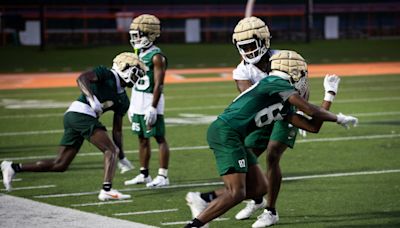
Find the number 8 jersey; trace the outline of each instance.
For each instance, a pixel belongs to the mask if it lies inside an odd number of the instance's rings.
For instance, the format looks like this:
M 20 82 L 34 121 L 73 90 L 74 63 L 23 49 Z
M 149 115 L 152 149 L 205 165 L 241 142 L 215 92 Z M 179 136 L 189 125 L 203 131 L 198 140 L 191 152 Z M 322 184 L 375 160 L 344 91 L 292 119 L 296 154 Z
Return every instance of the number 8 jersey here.
M 282 120 L 287 115 L 295 111 L 287 100 L 291 95 L 297 92 L 293 86 L 288 81 L 276 76 L 270 75 L 261 80 L 235 98 L 233 102 L 217 117 L 225 122 L 240 134 L 243 138 L 252 132 L 257 129 L 271 124 L 277 120 Z

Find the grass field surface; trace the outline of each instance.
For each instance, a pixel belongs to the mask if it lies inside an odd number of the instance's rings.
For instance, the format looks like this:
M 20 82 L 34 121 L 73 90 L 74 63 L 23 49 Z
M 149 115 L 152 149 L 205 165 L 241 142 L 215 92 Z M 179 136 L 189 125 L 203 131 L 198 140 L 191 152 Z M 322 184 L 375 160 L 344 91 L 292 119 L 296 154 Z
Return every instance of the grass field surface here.
M 284 178 L 277 206 L 280 216 L 279 227 L 400 227 L 400 79 L 399 75 L 377 75 L 373 76 L 342 77 L 339 92 L 331 110 L 336 113 L 341 112 L 359 117 L 359 127 L 347 130 L 334 123 L 325 123 L 319 134 L 308 134 L 306 138 L 298 136 L 295 148 L 286 150 L 281 162 Z M 143 186 L 124 186 L 123 182 L 138 173 L 137 138 L 131 133 L 128 120 L 124 119 L 124 145 L 128 158 L 137 166 L 134 171 L 123 174 L 117 173 L 114 180 L 114 188 L 133 195 L 132 200 L 102 204 L 96 198 L 101 187 L 103 172 L 103 156 L 95 147 L 86 142 L 66 173 L 20 173 L 12 186 L 16 189 L 9 194 L 51 204 L 161 227 L 181 227 L 192 217 L 184 199 L 187 191 L 207 191 L 223 186 L 218 176 L 212 151 L 208 149 L 205 137 L 208 125 L 236 96 L 237 92 L 233 81 L 209 83 L 170 84 L 165 88 L 166 106 L 167 138 L 171 148 L 169 175 L 171 186 L 161 189 L 148 189 Z M 63 131 L 62 116 L 67 107 L 79 94 L 78 88 L 58 88 L 56 89 L 0 90 L 0 160 L 10 160 L 22 162 L 54 157 Z M 225 214 L 217 221 L 211 222 L 211 227 L 250 227 L 256 216 L 244 221 L 236 221 L 233 216 L 246 204 L 240 204 Z M 319 105 L 323 97 L 322 78 L 311 78 L 311 102 Z M 158 153 L 154 139 L 152 143 L 153 150 L 150 174 L 155 177 L 158 167 Z M 111 130 L 112 114 L 106 113 L 100 120 Z M 258 160 L 265 170 L 265 154 Z

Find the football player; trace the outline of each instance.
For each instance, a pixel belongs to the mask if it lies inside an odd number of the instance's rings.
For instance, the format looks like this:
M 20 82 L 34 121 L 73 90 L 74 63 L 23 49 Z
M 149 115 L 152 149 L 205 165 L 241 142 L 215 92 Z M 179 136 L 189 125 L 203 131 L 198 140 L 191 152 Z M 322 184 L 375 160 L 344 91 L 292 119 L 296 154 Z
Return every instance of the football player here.
M 217 197 L 207 204 L 204 200 L 188 201 L 194 219 L 185 227 L 201 227 L 224 213 L 245 199 L 260 197 L 267 193 L 267 181 L 258 165 L 256 156 L 245 147 L 245 138 L 257 129 L 271 127 L 277 120 L 285 120 L 297 127 L 314 133 L 318 133 L 324 121 L 336 122 L 345 127 L 354 126 L 359 122 L 357 118 L 340 114 L 336 115 L 322 108 L 311 104 L 301 96 L 307 93 L 307 87 L 296 85 L 303 82 L 303 77 L 307 77 L 307 66 L 305 60 L 297 53 L 293 51 L 282 50 L 270 58 L 271 71 L 269 75 L 253 85 L 244 92 L 240 94 L 210 126 L 207 133 L 207 139 L 210 147 L 214 152 L 219 173 L 226 187 L 215 192 Z M 257 220 L 252 227 L 265 227 L 264 221 Z M 302 110 L 309 118 L 297 114 L 296 110 Z M 194 193 L 188 193 L 187 197 L 194 199 L 199 199 L 199 197 L 191 197 Z
M 267 153 L 267 170 L 266 174 L 268 182 L 268 191 L 267 200 L 262 197 L 254 198 L 247 203 L 246 207 L 237 213 L 235 218 L 239 220 L 246 219 L 258 210 L 266 209 L 268 212 L 269 225 L 275 224 L 279 218 L 275 206 L 281 184 L 282 176 L 279 164 L 280 159 L 287 147 L 293 148 L 295 141 L 298 129 L 284 120 L 279 120 L 267 128 L 261 128 L 247 136 L 245 140 L 245 146 L 249 148 L 258 158 L 266 149 Z M 278 53 L 279 50 L 270 50 L 270 33 L 268 28 L 262 20 L 256 17 L 249 17 L 241 20 L 235 27 L 232 39 L 243 59 L 233 72 L 233 76 L 240 94 L 257 82 L 264 78 L 270 70 L 270 65 L 269 58 L 274 54 Z M 331 103 L 337 92 L 340 78 L 335 75 L 326 75 L 324 83 L 326 97 L 321 105 L 324 109 L 329 110 Z M 296 83 L 296 87 L 305 87 L 300 91 L 303 91 L 302 97 L 308 100 L 309 94 L 309 86 L 307 77 L 302 77 L 300 82 Z M 201 198 L 207 202 L 216 197 L 216 192 L 201 193 Z M 200 201 L 197 194 L 191 193 L 189 196 L 189 201 Z
M 156 38 L 160 36 L 160 22 L 158 18 L 153 15 L 143 14 L 133 19 L 131 24 L 129 33 L 131 38 L 130 42 L 135 51 L 148 68 L 146 75 L 140 78 L 132 90 L 129 117 L 132 123 L 132 131 L 138 135 L 139 147 L 140 172 L 137 176 L 130 180 L 125 181 L 125 185 L 138 184 L 146 184 L 147 187 L 159 187 L 169 185 L 168 172 L 169 156 L 170 156 L 168 143 L 165 137 L 164 108 L 164 98 L 163 91 L 165 74 L 167 67 L 167 60 L 165 56 L 158 47 L 153 44 Z M 150 138 L 154 137 L 159 147 L 159 155 L 160 153 L 158 175 L 152 180 L 149 171 L 149 163 L 151 155 Z
M 20 164 L 7 161 L 2 161 L 1 166 L 3 177 L 3 182 L 6 190 L 10 191 L 12 179 L 16 173 L 25 172 L 62 172 L 66 171 L 80 149 L 85 139 L 93 144 L 103 152 L 104 156 L 104 171 L 103 186 L 98 196 L 98 200 L 118 200 L 130 198 L 130 195 L 123 194 L 112 188 L 112 183 L 119 153 L 123 152 L 122 133 L 123 118 L 129 107 L 129 99 L 124 87 L 133 87 L 137 80 L 145 75 L 146 66 L 139 59 L 136 54 L 124 52 L 113 58 L 113 65 L 111 69 L 101 66 L 95 68 L 91 71 L 82 73 L 77 79 L 78 86 L 82 93 L 76 101 L 72 102 L 64 115 L 64 134 L 61 140 L 57 157 L 53 159 L 41 160 L 34 162 Z M 105 112 L 112 110 L 114 113 L 113 120 L 112 139 L 107 133 L 106 127 L 99 120 L 100 116 Z

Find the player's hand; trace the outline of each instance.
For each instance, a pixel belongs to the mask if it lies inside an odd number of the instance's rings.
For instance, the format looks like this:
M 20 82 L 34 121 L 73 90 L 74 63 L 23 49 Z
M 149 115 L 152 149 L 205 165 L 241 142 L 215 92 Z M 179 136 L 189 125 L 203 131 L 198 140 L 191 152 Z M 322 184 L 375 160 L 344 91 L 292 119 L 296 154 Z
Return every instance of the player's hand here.
M 304 139 L 307 135 L 307 131 L 300 128 L 299 127 L 298 132 Z
M 132 123 L 132 118 L 134 114 L 133 113 L 132 109 L 128 109 L 127 114 L 129 122 Z
M 87 99 L 91 107 L 97 115 L 99 117 L 103 112 L 102 108 L 102 104 L 99 101 L 95 95 L 93 95 L 93 98 L 87 97 Z
M 157 109 L 152 106 L 151 106 L 146 110 L 144 118 L 145 122 L 146 120 L 146 125 L 149 127 L 155 124 L 155 123 L 157 119 Z
M 327 74 L 324 79 L 324 83 L 325 95 L 324 100 L 326 101 L 333 102 L 334 99 L 338 91 L 339 83 L 340 83 L 340 79 L 337 75 L 333 74 L 332 75 L 328 74 Z
M 341 125 L 347 129 L 351 128 L 349 127 L 351 126 L 356 127 L 358 123 L 358 119 L 356 117 L 350 116 L 345 115 L 341 113 L 340 112 L 337 116 L 337 123 Z

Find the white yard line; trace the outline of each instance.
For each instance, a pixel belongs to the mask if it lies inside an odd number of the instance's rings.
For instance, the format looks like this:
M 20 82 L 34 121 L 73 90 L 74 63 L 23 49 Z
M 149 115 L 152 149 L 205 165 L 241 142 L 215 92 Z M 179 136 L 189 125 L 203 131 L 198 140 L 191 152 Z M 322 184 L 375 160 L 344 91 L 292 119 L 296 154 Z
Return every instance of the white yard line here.
M 22 181 L 22 179 L 20 178 L 13 178 L 12 181 L 15 182 Z M 0 182 L 4 181 L 2 180 L 4 179 L 0 179 Z
M 353 172 L 341 173 L 323 174 L 303 176 L 285 177 L 284 176 L 283 181 L 301 180 L 310 179 L 322 178 L 339 177 L 353 176 L 366 175 L 372 175 L 392 173 L 399 173 L 400 169 L 394 169 L 390 170 L 381 170 L 367 171 Z M 209 182 L 207 183 L 196 183 L 192 184 L 172 185 L 160 188 L 153 189 L 145 188 L 124 189 L 120 189 L 121 192 L 136 191 L 147 191 L 161 189 L 174 189 L 178 188 L 197 187 L 216 185 L 222 185 L 224 182 Z M 78 196 L 87 195 L 98 194 L 98 192 L 80 192 L 76 193 L 56 194 L 43 195 L 39 195 L 33 197 L 35 198 L 56 198 L 63 197 Z
M 12 188 L 12 191 L 25 190 L 38 189 L 53 188 L 57 186 L 55 185 L 41 185 L 37 186 L 32 186 L 18 187 Z M 2 189 L 2 191 L 5 191 L 5 189 Z
M 115 216 L 121 216 L 134 215 L 151 214 L 160 213 L 175 212 L 179 210 L 177 208 L 173 208 L 173 209 L 154 210 L 144 211 L 130 212 L 122 213 L 118 213 L 112 214 Z
M 130 203 L 134 201 L 132 200 L 118 200 L 114 201 L 98 202 L 89 203 L 77 204 L 71 204 L 70 206 L 74 207 L 78 207 L 93 206 L 106 205 L 113 204 Z
M 378 135 L 356 136 L 343 137 L 327 138 L 304 139 L 301 139 L 296 141 L 296 143 L 302 143 L 321 142 L 344 141 L 359 140 L 372 139 L 376 139 L 395 138 L 400 137 L 400 134 L 386 134 L 384 135 Z M 19 157 L 12 157 L 0 158 L 2 160 L 9 160 L 13 161 L 22 160 L 43 159 L 52 158 L 56 155 L 54 154 L 50 154 L 52 155 L 31 156 Z M 176 147 L 170 148 L 171 151 L 194 150 L 199 150 L 208 149 L 209 147 L 205 145 L 204 146 L 180 147 Z M 104 155 L 100 152 L 88 152 L 84 153 L 79 153 L 76 155 L 80 157 L 93 156 L 102 156 Z M 127 153 L 125 154 L 138 153 L 138 150 L 128 150 L 123 152 Z

